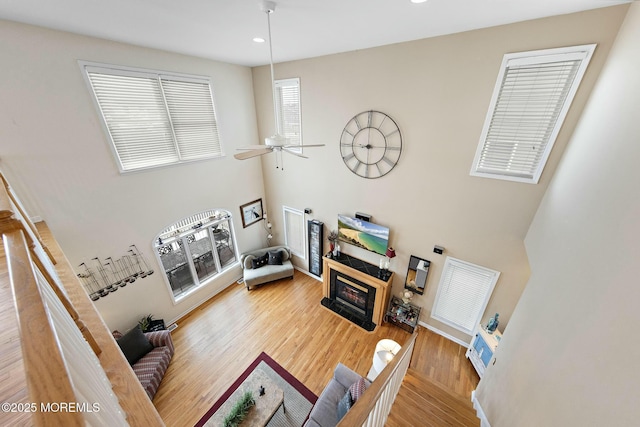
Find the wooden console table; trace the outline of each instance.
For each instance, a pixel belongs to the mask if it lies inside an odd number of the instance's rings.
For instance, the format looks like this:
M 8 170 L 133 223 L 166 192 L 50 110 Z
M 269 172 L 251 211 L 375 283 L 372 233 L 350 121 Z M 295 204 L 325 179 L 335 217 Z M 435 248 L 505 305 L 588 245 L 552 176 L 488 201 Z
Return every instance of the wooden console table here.
M 378 267 L 359 259 L 342 253 L 337 259 L 323 257 L 323 296 L 330 299 L 331 271 L 333 270 L 364 283 L 376 289 L 375 298 L 374 309 L 372 321 L 377 325 L 382 324 L 390 299 L 392 284 L 394 273 L 389 271 L 382 279 L 378 277 L 380 271 Z

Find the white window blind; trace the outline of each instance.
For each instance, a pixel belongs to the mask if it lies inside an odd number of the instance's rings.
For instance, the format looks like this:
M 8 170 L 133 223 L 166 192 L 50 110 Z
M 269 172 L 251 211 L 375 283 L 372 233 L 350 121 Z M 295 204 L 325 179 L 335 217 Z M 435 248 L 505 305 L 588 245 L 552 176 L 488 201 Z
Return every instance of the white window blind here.
M 453 258 L 447 257 L 438 288 L 432 312 L 433 318 L 470 335 L 480 321 L 500 273 L 496 271 Z
M 162 76 L 161 81 L 165 95 L 170 116 L 180 153 L 181 159 L 192 160 L 222 155 L 215 114 L 209 82 L 204 80 L 200 82 L 175 80 Z
M 288 144 L 297 145 L 302 145 L 301 126 L 300 80 L 299 78 L 290 78 L 292 79 L 275 80 L 275 91 L 276 89 L 275 99 L 278 129 L 278 133 L 288 139 Z
M 283 211 L 285 234 L 285 244 L 288 246 L 292 253 L 301 258 L 306 259 L 305 253 L 306 241 L 305 234 L 304 211 L 284 206 L 283 207 Z
M 81 62 L 108 134 L 121 171 L 128 171 L 221 156 L 223 155 L 209 80 L 204 77 L 169 75 L 164 73 Z
M 505 54 L 472 168 L 471 175 L 533 183 L 537 183 L 595 48 L 595 45 L 582 46 L 512 54 Z

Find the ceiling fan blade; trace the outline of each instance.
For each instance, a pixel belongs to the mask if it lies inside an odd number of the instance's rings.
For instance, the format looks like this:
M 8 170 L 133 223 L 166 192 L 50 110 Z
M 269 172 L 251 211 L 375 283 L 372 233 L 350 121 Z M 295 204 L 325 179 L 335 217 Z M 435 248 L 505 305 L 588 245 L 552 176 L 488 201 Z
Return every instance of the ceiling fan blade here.
M 282 147 L 285 148 L 300 148 L 317 147 L 323 147 L 326 145 L 324 144 L 305 145 L 299 145 L 293 144 L 291 145 L 286 145 Z
M 243 147 L 237 148 L 235 149 L 238 150 L 254 150 L 267 148 L 269 148 L 264 145 L 260 144 L 256 144 L 258 145 L 251 145 Z
M 234 157 L 235 158 L 239 160 L 249 159 L 250 158 L 262 155 L 267 154 L 272 152 L 272 149 L 268 148 L 264 148 L 256 150 L 241 153 L 235 154 Z
M 308 157 L 291 150 L 286 147 L 282 147 L 282 150 L 286 152 L 299 157 L 308 159 Z

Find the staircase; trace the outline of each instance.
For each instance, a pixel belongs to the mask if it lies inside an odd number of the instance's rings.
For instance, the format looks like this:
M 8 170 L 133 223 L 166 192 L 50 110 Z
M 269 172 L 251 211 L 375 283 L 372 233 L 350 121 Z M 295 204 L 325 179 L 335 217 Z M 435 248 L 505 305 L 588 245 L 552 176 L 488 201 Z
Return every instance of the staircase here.
M 429 427 L 454 426 L 459 427 L 480 427 L 480 422 L 473 408 L 470 398 L 453 393 L 446 388 L 415 369 L 410 368 L 407 372 L 386 423 L 386 427 L 407 427 L 407 419 L 416 420 L 421 420 L 420 426 Z

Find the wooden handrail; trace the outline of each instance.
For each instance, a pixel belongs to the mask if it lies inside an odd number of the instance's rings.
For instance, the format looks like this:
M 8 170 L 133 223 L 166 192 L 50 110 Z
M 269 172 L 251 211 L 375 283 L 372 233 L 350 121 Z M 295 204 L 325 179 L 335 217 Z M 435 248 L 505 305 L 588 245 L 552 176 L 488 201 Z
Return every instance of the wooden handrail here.
M 0 234 L 4 243 L 6 260 L 15 301 L 4 301 L 3 309 L 15 310 L 18 323 L 16 334 L 22 348 L 22 364 L 28 390 L 29 402 L 37 405 L 78 401 L 73 386 L 74 382 L 69 375 L 59 336 L 50 321 L 51 317 L 47 313 L 48 304 L 43 303 L 44 292 L 69 314 L 95 353 L 130 426 L 164 426 L 163 422 L 136 376 L 57 243 L 44 223 L 33 224 L 10 188 L 4 176 L 0 173 L 3 184 L 0 188 Z M 65 411 L 43 413 L 39 409 L 30 414 L 29 423 L 34 425 L 61 426 L 85 425 L 85 413 Z M 48 248 L 44 244 L 42 236 L 47 240 Z
M 0 173 L 0 180 L 2 180 L 3 186 L 3 193 L 0 194 L 0 209 L 10 212 L 10 216 L 14 216 L 12 204 L 17 209 L 24 222 L 31 232 L 32 235 L 36 237 L 40 245 L 47 255 L 52 263 L 55 265 L 57 261 L 53 256 L 47 246 L 43 243 L 35 226 L 25 211 L 20 201 L 11 188 L 8 182 L 2 173 Z
M 156 409 L 150 400 L 133 370 L 127 361 L 104 321 L 82 285 L 72 267 L 45 223 L 41 222 L 36 224 L 39 233 L 50 248 L 52 253 L 58 260 L 55 269 L 66 291 L 71 302 L 86 326 L 91 332 L 101 350 L 99 360 L 113 387 L 114 392 L 118 398 L 121 406 L 127 415 L 127 420 L 131 426 L 142 426 L 146 427 L 159 426 L 165 426 Z
M 78 426 L 84 425 L 82 413 L 61 411 L 47 413 L 40 410 L 40 405 L 55 402 L 76 402 L 75 393 L 61 352 L 38 287 L 26 241 L 22 229 L 2 233 L 9 274 L 12 285 L 21 338 L 21 343 L 27 382 L 31 403 L 38 405 L 32 416 L 32 421 L 39 426 L 51 425 Z
M 405 372 L 399 372 L 403 365 L 405 370 L 412 356 L 414 345 L 418 334 L 417 329 L 404 344 L 399 352 L 377 377 L 366 391 L 354 405 L 346 414 L 338 424 L 337 427 L 346 427 L 361 426 L 367 423 L 370 414 L 375 408 L 378 401 L 383 398 L 391 381 L 400 373 L 404 377 Z M 384 424 L 388 415 L 388 411 L 380 421 Z M 394 394 L 392 400 L 396 399 Z
M 50 261 L 54 264 L 56 263 L 55 259 L 42 241 L 39 233 L 37 229 L 27 216 L 15 194 L 11 191 L 10 187 L 4 176 L 0 172 L 0 178 L 4 184 L 0 189 L 0 233 L 7 232 L 20 229 L 27 234 L 23 235 L 29 243 L 28 246 L 30 250 L 30 258 L 36 265 L 51 285 L 56 294 L 76 323 L 81 332 L 96 354 L 99 355 L 101 351 L 93 336 L 79 317 L 77 312 L 54 278 L 41 260 L 34 251 L 37 242 L 44 249 Z M 16 209 L 19 213 L 19 218 L 16 218 Z M 29 226 L 29 230 L 25 229 Z

